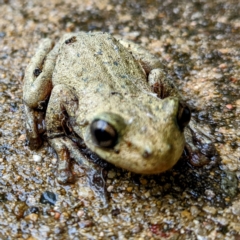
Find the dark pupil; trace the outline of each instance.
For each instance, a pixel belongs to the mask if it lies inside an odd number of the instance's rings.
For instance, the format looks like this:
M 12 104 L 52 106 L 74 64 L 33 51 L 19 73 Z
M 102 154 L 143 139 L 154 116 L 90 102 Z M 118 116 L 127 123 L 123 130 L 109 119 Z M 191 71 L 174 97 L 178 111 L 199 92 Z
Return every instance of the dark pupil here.
M 112 139 L 112 136 L 104 129 L 96 129 L 95 132 L 95 136 L 97 140 L 98 138 L 99 142 L 101 141 L 103 142 L 108 141 Z
M 95 120 L 91 125 L 91 134 L 95 143 L 101 147 L 113 147 L 116 143 L 117 137 L 117 133 L 113 126 L 105 121 L 101 120 Z

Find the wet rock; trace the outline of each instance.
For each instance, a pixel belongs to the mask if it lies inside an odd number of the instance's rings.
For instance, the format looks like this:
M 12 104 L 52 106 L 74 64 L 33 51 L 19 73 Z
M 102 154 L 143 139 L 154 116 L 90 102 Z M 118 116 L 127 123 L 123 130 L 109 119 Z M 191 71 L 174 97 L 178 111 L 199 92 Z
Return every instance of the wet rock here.
M 55 205 L 56 201 L 57 201 L 57 197 L 55 193 L 48 191 L 44 191 L 46 192 L 42 193 L 40 200 L 41 203 L 46 204 Z

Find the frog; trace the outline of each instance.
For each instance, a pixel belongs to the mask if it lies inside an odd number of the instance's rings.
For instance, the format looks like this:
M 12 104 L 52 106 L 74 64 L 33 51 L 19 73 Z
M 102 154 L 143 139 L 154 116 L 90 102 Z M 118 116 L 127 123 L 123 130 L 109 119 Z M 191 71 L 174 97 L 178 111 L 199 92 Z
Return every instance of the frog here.
M 23 88 L 23 103 L 24 107 L 27 138 L 31 149 L 38 149 L 42 144 L 42 133 L 46 134 L 48 143 L 55 150 L 58 159 L 57 176 L 58 183 L 67 184 L 74 181 L 74 177 L 71 171 L 71 159 L 73 159 L 86 171 L 86 175 L 99 175 L 96 165 L 86 158 L 70 135 L 74 135 L 81 139 L 89 150 L 104 160 L 118 167 L 137 174 L 156 174 L 164 172 L 170 169 L 177 163 L 183 152 L 186 144 L 184 132 L 191 119 L 191 110 L 184 102 L 173 82 L 169 80 L 163 65 L 157 56 L 152 54 L 144 48 L 134 42 L 102 32 L 80 32 L 76 33 L 67 33 L 56 43 L 48 38 L 43 40 L 35 54 L 30 61 L 25 72 Z M 43 107 L 45 128 L 41 128 L 39 113 Z

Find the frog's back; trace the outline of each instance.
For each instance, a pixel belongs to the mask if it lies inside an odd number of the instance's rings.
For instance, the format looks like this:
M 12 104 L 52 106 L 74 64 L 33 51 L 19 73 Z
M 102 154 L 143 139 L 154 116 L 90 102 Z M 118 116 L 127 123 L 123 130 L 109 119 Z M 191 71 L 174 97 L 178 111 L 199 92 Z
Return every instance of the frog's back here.
M 68 39 L 64 39 L 62 43 L 53 76 L 53 85 L 64 84 L 72 88 L 80 94 L 95 91 L 104 93 L 109 92 L 132 93 L 136 93 L 136 88 L 143 90 L 148 91 L 149 87 L 146 81 L 146 76 L 141 66 L 127 50 L 114 38 L 110 34 L 97 32 L 91 33 L 80 32 L 76 34 L 71 35 Z

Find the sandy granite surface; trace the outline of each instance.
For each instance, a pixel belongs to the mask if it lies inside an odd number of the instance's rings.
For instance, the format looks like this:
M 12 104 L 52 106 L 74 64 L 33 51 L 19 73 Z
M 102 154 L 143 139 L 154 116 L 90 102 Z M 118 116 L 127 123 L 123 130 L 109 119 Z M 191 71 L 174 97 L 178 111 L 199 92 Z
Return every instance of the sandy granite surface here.
M 0 239 L 120 239 L 240 239 L 240 196 L 239 192 L 240 168 L 240 14 L 240 2 L 236 0 L 225 1 L 221 0 L 208 1 L 140 0 L 127 1 L 105 0 L 77 0 L 73 1 L 41 0 L 0 0 Z M 57 159 L 55 154 L 46 142 L 40 150 L 32 151 L 28 148 L 25 134 L 22 98 L 22 85 L 25 69 L 42 38 L 47 37 L 57 41 L 64 33 L 79 31 L 105 31 L 137 42 L 159 57 L 182 94 L 192 109 L 199 128 L 213 141 L 219 155 L 206 166 L 197 168 L 190 165 L 187 157 L 183 156 L 175 167 L 166 173 L 154 176 L 139 176 L 111 166 L 105 167 L 106 183 L 108 194 L 108 208 L 100 208 L 96 201 L 81 193 L 81 178 L 73 184 L 64 186 L 57 183 L 56 178 Z M 41 196 L 47 193 L 52 204 L 46 204 Z M 73 163 L 74 172 L 80 172 L 80 167 Z

